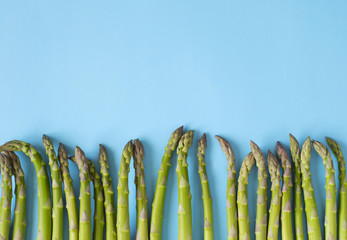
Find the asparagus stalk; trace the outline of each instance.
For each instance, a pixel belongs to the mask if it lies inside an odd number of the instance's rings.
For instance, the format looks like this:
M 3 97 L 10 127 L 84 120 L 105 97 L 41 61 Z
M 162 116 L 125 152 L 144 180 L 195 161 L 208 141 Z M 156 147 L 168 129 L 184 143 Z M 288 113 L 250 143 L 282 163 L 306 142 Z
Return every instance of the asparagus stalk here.
M 90 188 L 91 176 L 89 164 L 87 160 L 83 151 L 76 145 L 75 152 L 75 156 L 74 160 L 77 164 L 80 172 L 80 194 L 79 198 L 80 202 L 79 227 L 79 240 L 91 240 L 91 205 Z
M 51 240 L 52 218 L 52 211 L 51 200 L 49 179 L 47 174 L 46 165 L 41 156 L 34 147 L 30 144 L 26 143 L 22 141 L 15 140 L 6 143 L 0 147 L 0 151 L 20 151 L 24 152 L 28 156 L 29 156 L 35 167 L 36 173 L 37 174 L 38 190 L 39 205 L 38 210 L 38 227 L 37 240 Z
M 11 166 L 10 159 L 9 157 L 5 155 L 5 156 L 0 153 L 0 157 L 1 173 L 2 177 L 1 186 L 2 189 L 0 205 L 0 239 L 8 240 L 9 238 L 11 219 L 11 211 L 12 191 L 12 180 L 11 178 L 13 173 L 12 172 Z
M 131 140 L 126 145 L 124 149 L 122 154 L 119 175 L 117 190 L 118 190 L 117 213 L 117 238 L 120 240 L 130 240 L 129 212 L 129 201 L 128 197 L 129 193 L 128 184 L 128 180 L 129 166 L 133 152 L 133 144 Z
M 96 170 L 94 165 L 89 159 L 88 161 L 91 178 L 92 178 L 94 189 L 94 197 L 95 203 L 94 220 L 93 239 L 103 239 L 103 233 L 105 222 L 104 217 L 105 219 L 104 208 L 104 198 L 101 180 L 100 181 L 100 176 Z
M 150 236 L 150 240 L 162 240 L 162 225 L 164 213 L 164 206 L 166 190 L 166 183 L 168 174 L 171 164 L 171 160 L 173 152 L 176 148 L 177 144 L 180 139 L 182 135 L 183 126 L 181 126 L 172 133 L 169 140 L 167 145 L 165 148 L 165 152 L 161 162 L 161 165 L 159 170 L 158 175 L 155 193 L 152 205 Z
M 66 150 L 63 144 L 59 144 L 58 154 L 58 158 L 63 179 L 64 185 L 64 190 L 66 198 L 66 206 L 68 214 L 69 224 L 69 239 L 71 240 L 75 240 L 79 239 L 79 226 L 78 209 L 75 195 L 72 183 L 73 181 L 70 174 L 69 167 L 68 159 Z
M 42 139 L 44 146 L 46 150 L 46 153 L 49 159 L 49 163 L 51 171 L 52 187 L 53 204 L 52 213 L 52 240 L 63 240 L 63 210 L 62 187 L 62 179 L 57 157 L 52 143 L 48 136 L 43 135 Z
M 303 179 L 302 185 L 304 194 L 305 210 L 307 218 L 307 222 L 308 234 L 309 240 L 317 240 L 321 239 L 321 232 L 319 223 L 319 219 L 317 210 L 317 206 L 314 195 L 314 190 L 312 185 L 310 168 L 311 148 L 312 148 L 311 143 L 310 137 L 308 137 L 304 143 L 302 147 L 301 155 L 300 156 L 301 161 L 302 181 Z
M 147 198 L 145 182 L 144 163 L 143 161 L 144 157 L 144 149 L 142 143 L 137 138 L 134 142 L 133 157 L 134 161 L 135 175 L 136 195 L 136 199 L 137 205 L 136 203 L 137 213 L 137 225 L 136 240 L 148 240 L 148 228 L 147 209 L 147 205 L 148 199 Z
M 204 133 L 200 139 L 198 143 L 198 151 L 197 153 L 199 169 L 199 173 L 201 182 L 202 192 L 202 196 L 204 211 L 204 240 L 213 240 L 213 219 L 212 198 L 210 192 L 209 184 L 207 176 L 206 169 L 205 154 L 207 146 L 206 134 Z
M 227 182 L 227 189 L 226 193 L 227 197 L 227 202 L 226 206 L 227 210 L 227 222 L 228 236 L 228 240 L 237 239 L 238 233 L 237 215 L 236 202 L 236 176 L 235 161 L 235 157 L 232 149 L 229 143 L 223 138 L 219 136 L 216 136 L 217 140 L 218 140 L 221 147 L 227 158 L 227 169 L 228 173 Z
M 295 238 L 298 240 L 304 240 L 303 223 L 303 217 L 302 196 L 301 194 L 302 190 L 301 169 L 300 162 L 300 149 L 299 144 L 295 137 L 294 136 L 290 134 L 290 145 L 291 153 L 294 165 L 294 203 L 295 204 L 294 209 L 295 231 Z
M 267 239 L 267 176 L 268 176 L 266 168 L 265 159 L 260 149 L 254 142 L 250 141 L 251 149 L 253 154 L 256 161 L 256 164 L 258 168 L 258 178 L 257 201 L 256 224 L 255 230 L 256 238 L 258 240 Z
M 333 153 L 337 159 L 338 163 L 339 173 L 340 188 L 339 190 L 340 194 L 339 199 L 340 205 L 338 211 L 338 225 L 339 239 L 347 239 L 347 192 L 346 194 L 347 188 L 346 167 L 345 165 L 346 163 L 339 145 L 337 142 L 330 138 L 326 137 L 326 139 Z
M 116 239 L 116 231 L 117 233 L 116 224 L 116 216 L 114 200 L 114 192 L 112 186 L 112 180 L 109 173 L 109 166 L 107 156 L 107 154 L 105 149 L 100 143 L 99 161 L 101 169 L 102 179 L 104 194 L 105 199 L 104 204 L 106 215 L 106 240 Z
M 192 239 L 192 226 L 191 203 L 191 198 L 192 198 L 190 189 L 188 171 L 188 162 L 187 164 L 188 151 L 192 143 L 193 136 L 194 132 L 193 131 L 189 131 L 183 134 L 178 144 L 177 151 L 178 158 L 177 159 L 177 166 L 176 170 L 178 179 L 178 200 L 179 204 L 178 211 L 178 239 Z
M 249 174 L 255 162 L 255 161 L 254 157 L 252 153 L 249 153 L 244 160 L 241 167 L 238 180 L 237 201 L 238 220 L 239 232 L 239 239 L 242 240 L 250 239 L 251 238 L 250 231 L 250 223 L 248 205 L 248 193 L 247 195 L 248 178 Z
M 326 197 L 325 220 L 325 239 L 333 240 L 337 238 L 337 211 L 336 192 L 335 171 L 332 158 L 328 148 L 321 143 L 317 141 L 313 141 L 313 146 L 322 159 L 325 166 L 325 173 L 326 183 L 325 187 L 326 191 Z
M 278 141 L 276 147 L 277 154 L 281 162 L 283 171 L 282 197 L 281 206 L 282 210 L 281 223 L 282 235 L 282 239 L 286 240 L 287 239 L 293 239 L 292 224 L 292 217 L 291 194 L 291 190 L 293 185 L 292 180 L 291 173 L 291 164 L 287 153 L 283 146 Z
M 93 235 L 93 239 L 103 239 L 103 231 L 105 223 L 104 218 L 104 198 L 102 190 L 102 182 L 101 184 L 100 176 L 96 170 L 94 165 L 92 161 L 86 159 L 88 164 L 89 170 L 90 178 L 93 183 L 94 189 L 94 195 L 93 197 L 95 201 L 94 222 Z M 75 156 L 73 156 L 68 158 L 77 164 Z
M 280 205 L 282 193 L 281 190 L 281 181 L 280 166 L 276 158 L 271 152 L 269 149 L 268 153 L 268 157 L 267 159 L 269 170 L 269 171 L 271 178 L 271 184 L 272 182 L 271 189 L 272 194 L 271 197 L 271 203 L 269 211 L 269 222 L 268 235 L 268 239 L 275 240 L 279 239 L 278 238 L 279 221 L 281 209 L 281 205 Z
M 14 176 L 15 176 L 15 193 L 16 197 L 15 201 L 14 220 L 12 233 L 13 239 L 17 240 L 18 239 L 25 239 L 26 225 L 26 188 L 25 182 L 24 175 L 18 156 L 13 152 L 4 151 L 3 154 L 10 158 Z

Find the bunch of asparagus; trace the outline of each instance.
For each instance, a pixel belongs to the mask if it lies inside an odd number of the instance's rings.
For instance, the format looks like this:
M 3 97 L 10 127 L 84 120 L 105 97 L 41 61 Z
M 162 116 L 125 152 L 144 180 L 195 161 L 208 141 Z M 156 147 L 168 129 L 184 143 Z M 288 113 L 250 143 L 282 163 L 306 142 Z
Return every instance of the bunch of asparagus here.
M 1 187 L 2 191 L 0 205 L 0 239 L 25 239 L 26 227 L 26 188 L 24 175 L 19 158 L 14 152 L 21 151 L 29 156 L 35 167 L 38 185 L 38 195 L 39 201 L 37 239 L 63 240 L 63 207 L 67 208 L 69 228 L 69 239 L 75 240 L 104 239 L 104 227 L 106 240 L 115 239 L 130 240 L 128 176 L 132 157 L 135 171 L 137 225 L 136 240 L 157 240 L 162 239 L 164 208 L 168 174 L 170 170 L 173 153 L 177 148 L 177 162 L 176 166 L 178 194 L 178 240 L 193 240 L 192 208 L 191 204 L 192 196 L 189 182 L 188 167 L 188 153 L 193 141 L 194 131 L 188 131 L 183 134 L 183 127 L 179 127 L 171 134 L 160 165 L 152 207 L 151 220 L 149 225 L 148 200 L 146 190 L 144 167 L 145 150 L 139 139 L 129 141 L 125 146 L 121 156 L 117 190 L 117 205 L 114 201 L 114 191 L 106 149 L 100 144 L 99 161 L 101 177 L 91 160 L 87 159 L 82 149 L 76 146 L 74 156 L 69 157 L 63 144 L 59 144 L 58 155 L 55 151 L 53 144 L 49 137 L 44 134 L 42 139 L 49 162 L 49 169 L 38 151 L 30 144 L 22 141 L 14 140 L 0 146 Z M 251 140 L 250 145 L 251 152 L 246 156 L 242 164 L 237 181 L 236 174 L 235 156 L 231 146 L 226 139 L 216 135 L 216 137 L 227 159 L 227 188 L 226 193 L 227 239 L 250 239 L 254 234 L 257 240 L 268 239 L 278 239 L 280 231 L 283 239 L 304 239 L 305 234 L 304 229 L 302 193 L 304 200 L 308 239 L 313 240 L 322 238 L 310 169 L 310 162 L 312 145 L 323 160 L 325 166 L 326 198 L 324 229 L 325 239 L 347 239 L 347 190 L 346 164 L 339 144 L 331 138 L 326 138 L 327 142 L 338 162 L 339 178 L 339 191 L 336 186 L 334 165 L 329 149 L 320 142 L 307 138 L 301 149 L 296 138 L 290 134 L 290 156 L 281 143 L 277 142 L 276 149 L 278 159 L 269 149 L 266 161 L 261 149 Z M 204 218 L 204 240 L 214 239 L 212 200 L 207 174 L 207 165 L 205 159 L 207 144 L 206 134 L 203 134 L 197 144 L 197 152 L 198 172 L 200 176 Z M 255 228 L 251 232 L 248 205 L 248 176 L 254 164 L 258 169 L 258 183 Z M 69 167 L 69 159 L 78 166 L 80 180 L 79 207 L 73 187 Z M 15 205 L 12 234 L 10 234 L 11 224 L 12 176 L 15 176 Z M 268 209 L 268 171 L 271 178 L 271 201 Z M 95 212 L 92 220 L 91 183 L 93 185 Z M 294 198 L 294 213 L 292 209 L 292 189 Z M 337 202 L 337 192 L 339 192 L 339 206 Z M 291 154 L 293 169 L 290 159 Z

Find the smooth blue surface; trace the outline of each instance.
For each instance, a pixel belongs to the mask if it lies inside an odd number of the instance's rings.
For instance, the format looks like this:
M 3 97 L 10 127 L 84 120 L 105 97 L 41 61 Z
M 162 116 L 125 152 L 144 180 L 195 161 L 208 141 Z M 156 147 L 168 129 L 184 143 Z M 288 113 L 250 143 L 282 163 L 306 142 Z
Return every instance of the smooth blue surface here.
M 339 141 L 345 154 L 347 154 L 347 114 L 346 110 L 347 74 L 347 2 L 341 1 L 165 1 L 119 2 L 63 1 L 1 2 L 0 7 L 0 54 L 1 108 L 0 143 L 15 139 L 25 140 L 37 147 L 47 161 L 41 141 L 42 133 L 52 137 L 56 148 L 61 141 L 67 146 L 71 155 L 76 144 L 85 150 L 87 156 L 97 164 L 99 142 L 106 145 L 109 154 L 114 188 L 117 182 L 121 152 L 128 139 L 140 138 L 145 148 L 146 180 L 149 204 L 153 198 L 160 161 L 170 133 L 180 125 L 196 130 L 189 158 L 189 174 L 192 187 L 194 239 L 203 239 L 203 216 L 199 175 L 197 171 L 197 141 L 203 132 L 207 133 L 208 147 L 206 158 L 214 208 L 215 239 L 226 239 L 226 159 L 213 135 L 220 134 L 230 141 L 236 155 L 237 171 L 241 167 L 242 160 L 250 150 L 249 139 L 255 141 L 265 154 L 269 148 L 274 151 L 276 140 L 281 141 L 288 149 L 289 133 L 295 134 L 301 145 L 307 136 L 323 141 L 325 136 L 330 136 Z M 177 239 L 177 180 L 175 171 L 176 155 L 169 175 L 165 210 L 163 239 Z M 37 190 L 34 166 L 21 154 L 22 163 L 26 174 L 28 201 L 27 231 L 28 239 L 35 239 L 37 222 Z M 323 162 L 313 150 L 312 173 L 321 224 L 323 228 L 324 205 L 325 199 Z M 256 170 L 250 175 L 249 198 L 251 229 L 254 229 L 256 194 Z M 130 177 L 131 235 L 134 240 L 136 230 L 135 193 L 133 182 L 134 173 L 131 169 Z M 75 193 L 79 192 L 78 168 L 72 165 Z M 67 216 L 65 211 L 64 234 L 67 239 Z

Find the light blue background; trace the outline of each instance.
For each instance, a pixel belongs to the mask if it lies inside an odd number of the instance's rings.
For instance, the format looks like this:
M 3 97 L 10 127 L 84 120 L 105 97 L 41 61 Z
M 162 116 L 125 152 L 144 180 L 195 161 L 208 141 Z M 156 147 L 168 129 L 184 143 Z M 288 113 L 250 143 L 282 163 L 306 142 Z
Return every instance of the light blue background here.
M 230 141 L 236 155 L 237 171 L 249 150 L 249 139 L 255 140 L 265 154 L 269 148 L 274 152 L 276 140 L 280 141 L 288 148 L 288 133 L 295 134 L 301 145 L 307 136 L 323 141 L 327 134 L 339 141 L 345 154 L 347 154 L 347 114 L 346 110 L 347 72 L 347 1 L 263 1 L 128 1 L 118 2 L 66 1 L 52 2 L 48 1 L 16 2 L 5 1 L 0 4 L 0 54 L 1 108 L 0 143 L 17 138 L 33 144 L 45 156 L 41 138 L 44 133 L 51 137 L 56 147 L 60 141 L 67 146 L 71 155 L 76 144 L 85 150 L 87 156 L 97 164 L 99 142 L 106 145 L 109 155 L 114 187 L 116 186 L 122 148 L 129 139 L 140 138 L 145 148 L 146 181 L 149 204 L 153 198 L 160 161 L 170 133 L 182 123 L 186 129 L 195 129 L 195 136 L 189 157 L 189 174 L 192 187 L 194 239 L 203 239 L 203 212 L 196 154 L 198 138 L 206 131 L 208 143 L 206 159 L 214 207 L 215 239 L 226 239 L 226 159 L 213 135 L 220 134 Z M 177 239 L 177 180 L 175 171 L 176 159 L 175 155 L 169 176 L 165 209 L 163 239 Z M 37 217 L 36 172 L 26 156 L 20 154 L 26 175 L 28 200 L 27 236 L 34 240 L 36 235 Z M 325 193 L 324 167 L 321 159 L 313 152 L 312 161 L 312 175 L 321 224 L 323 228 Z M 256 194 L 256 170 L 251 170 L 249 196 L 251 229 L 254 229 Z M 136 226 L 133 169 L 130 174 L 131 235 L 134 240 Z M 76 166 L 71 166 L 76 194 L 79 188 L 78 172 Z M 64 234 L 67 239 L 67 216 L 65 211 Z

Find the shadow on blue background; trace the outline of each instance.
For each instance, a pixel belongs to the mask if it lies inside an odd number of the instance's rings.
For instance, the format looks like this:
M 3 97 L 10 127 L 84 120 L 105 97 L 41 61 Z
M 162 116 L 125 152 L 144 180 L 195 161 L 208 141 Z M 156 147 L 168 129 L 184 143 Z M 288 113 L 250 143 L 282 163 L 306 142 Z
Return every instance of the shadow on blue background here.
M 144 143 L 145 150 L 146 180 L 149 202 L 153 199 L 157 174 L 168 137 L 174 129 L 183 124 L 186 129 L 196 129 L 195 137 L 188 161 L 193 200 L 194 239 L 203 239 L 203 215 L 196 154 L 197 140 L 206 130 L 208 143 L 206 159 L 213 200 L 215 227 L 215 239 L 226 239 L 226 160 L 213 135 L 218 134 L 230 140 L 236 156 L 237 171 L 248 151 L 250 138 L 266 153 L 268 149 L 275 150 L 276 141 L 281 141 L 288 149 L 289 133 L 295 134 L 301 145 L 307 136 L 323 141 L 326 135 L 335 138 L 342 146 L 343 152 L 347 154 L 346 142 L 347 130 L 346 125 L 347 27 L 346 2 L 306 1 L 262 1 L 256 2 L 240 1 L 140 2 L 53 2 L 35 1 L 22 3 L 2 2 L 0 9 L 0 53 L 1 108 L 0 143 L 15 139 L 25 140 L 37 147 L 47 161 L 41 141 L 42 133 L 52 137 L 57 148 L 59 141 L 67 145 L 70 155 L 77 144 L 86 152 L 87 157 L 97 163 L 99 142 L 106 145 L 109 154 L 114 188 L 117 184 L 120 156 L 124 145 L 129 139 L 140 138 Z M 165 210 L 163 237 L 169 240 L 177 238 L 177 180 L 175 170 L 176 156 L 174 156 L 168 182 Z M 37 222 L 37 189 L 34 169 L 28 158 L 20 154 L 26 175 L 28 200 L 27 233 L 29 239 L 35 239 Z M 323 228 L 325 194 L 323 161 L 314 153 L 312 159 L 312 175 L 321 224 Z M 256 170 L 252 170 L 249 183 L 249 203 L 251 220 L 255 218 L 256 188 Z M 135 207 L 131 207 L 131 235 L 134 239 L 136 227 Z M 78 169 L 72 165 L 75 193 L 79 190 Z M 130 206 L 135 206 L 135 189 L 130 183 Z M 132 169 L 129 180 L 133 183 L 134 173 Z M 68 228 L 65 216 L 64 228 Z M 254 230 L 254 220 L 250 227 Z

